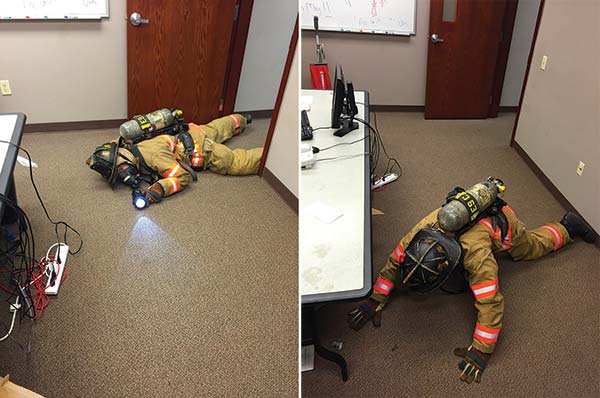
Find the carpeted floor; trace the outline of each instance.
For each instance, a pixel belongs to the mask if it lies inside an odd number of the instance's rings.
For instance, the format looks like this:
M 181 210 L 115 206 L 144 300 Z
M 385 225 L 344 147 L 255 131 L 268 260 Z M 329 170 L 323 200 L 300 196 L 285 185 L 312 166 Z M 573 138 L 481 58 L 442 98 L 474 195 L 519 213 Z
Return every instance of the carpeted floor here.
M 22 141 L 40 167 L 33 173 L 51 217 L 69 222 L 80 231 L 86 241 L 80 254 L 67 258 L 68 276 L 58 295 L 33 327 L 30 353 L 26 354 L 11 340 L 0 343 L 0 375 L 10 374 L 13 381 L 51 398 L 159 397 L 268 396 L 286 397 L 297 396 L 297 217 L 265 180 L 256 176 L 236 177 L 215 175 L 207 171 L 199 174 L 199 180 L 182 192 L 141 212 L 132 207 L 130 190 L 123 185 L 111 190 L 100 176 L 87 168 L 84 162 L 96 146 L 116 136 L 113 130 L 26 134 Z M 31 219 L 40 258 L 55 240 L 52 227 L 46 219 L 34 194 L 25 167 L 16 165 L 15 176 L 19 203 Z M 230 140 L 230 146 L 247 148 L 264 145 L 269 120 L 255 120 L 243 134 Z M 21 344 L 27 340 L 28 324 L 18 325 L 13 335 Z M 7 323 L 8 311 L 0 310 L 0 325 Z
M 350 380 L 343 384 L 336 364 L 316 358 L 316 370 L 302 373 L 302 397 L 456 397 L 469 396 L 504 397 L 600 397 L 600 344 L 598 338 L 600 327 L 598 286 L 600 282 L 600 249 L 578 240 L 556 253 L 535 261 L 517 263 L 505 257 L 499 260 L 501 290 L 505 297 L 505 317 L 501 339 L 480 384 L 468 385 L 459 381 L 458 358 L 452 355 L 453 348 L 470 344 L 476 313 L 470 293 L 455 295 L 437 294 L 426 299 L 403 291 L 397 293 L 383 315 L 381 329 L 376 329 L 370 324 L 356 333 L 345 326 L 346 314 L 356 303 L 334 304 L 321 308 L 322 342 L 343 341 L 342 353 L 348 361 Z M 502 178 L 507 186 L 506 199 L 524 222 L 532 227 L 561 218 L 564 210 L 509 144 L 514 114 L 503 114 L 497 119 L 465 121 L 424 121 L 421 113 L 379 113 L 378 123 L 389 154 L 398 158 L 403 169 L 403 176 L 386 190 L 375 194 L 372 206 L 385 212 L 383 216 L 373 216 L 373 261 L 375 273 L 383 266 L 389 253 L 404 233 L 425 214 L 442 204 L 447 192 L 457 185 L 466 187 L 490 175 Z

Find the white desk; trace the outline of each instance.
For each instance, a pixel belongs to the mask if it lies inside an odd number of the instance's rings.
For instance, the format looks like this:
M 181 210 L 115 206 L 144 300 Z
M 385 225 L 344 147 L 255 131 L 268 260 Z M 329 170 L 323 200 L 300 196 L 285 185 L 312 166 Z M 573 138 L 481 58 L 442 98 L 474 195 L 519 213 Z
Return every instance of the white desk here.
M 359 128 L 342 137 L 332 135 L 337 129 L 320 129 L 313 132 L 313 140 L 302 141 L 320 149 L 336 144 L 352 142 L 364 138 L 364 140 L 350 145 L 343 145 L 315 154 L 316 159 L 347 157 L 328 161 L 317 161 L 311 169 L 301 169 L 300 176 L 299 238 L 299 269 L 302 304 L 312 304 L 365 297 L 370 293 L 372 285 L 371 240 L 371 205 L 369 147 L 369 132 L 367 127 L 359 121 Z M 312 97 L 311 111 L 307 112 L 311 126 L 317 128 L 331 125 L 332 90 L 302 90 L 302 96 Z M 330 225 L 314 217 L 313 206 L 318 202 L 334 208 L 344 214 Z M 369 123 L 368 102 L 368 92 L 356 91 L 355 96 L 359 112 L 357 117 Z
M 0 193 L 7 196 L 12 200 L 16 202 L 16 197 L 13 178 L 12 177 L 18 151 L 16 147 L 5 143 L 0 143 Z M 23 129 L 25 124 L 26 116 L 22 113 L 0 113 L 0 140 L 10 142 L 17 145 L 20 145 Z M 0 220 L 4 214 L 5 207 L 3 202 L 0 200 Z M 13 213 L 10 217 L 14 217 Z M 7 221 L 13 221 L 12 219 Z

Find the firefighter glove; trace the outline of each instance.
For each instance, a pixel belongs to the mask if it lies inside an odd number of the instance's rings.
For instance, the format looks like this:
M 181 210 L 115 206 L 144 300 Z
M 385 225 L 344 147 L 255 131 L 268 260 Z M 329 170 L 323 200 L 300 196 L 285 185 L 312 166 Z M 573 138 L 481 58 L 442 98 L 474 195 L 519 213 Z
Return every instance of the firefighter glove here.
M 464 358 L 458 365 L 461 371 L 460 380 L 469 384 L 470 384 L 474 381 L 480 384 L 482 374 L 491 355 L 481 352 L 471 346 L 467 348 L 457 348 L 454 350 L 454 354 Z
M 157 203 L 161 201 L 164 196 L 164 191 L 162 187 L 159 183 L 154 183 L 154 184 L 147 188 L 145 192 L 145 196 L 149 199 L 150 203 Z
M 361 329 L 369 320 L 372 320 L 374 327 L 380 327 L 381 323 L 381 314 L 384 304 L 376 301 L 370 297 L 368 300 L 361 302 L 357 308 L 348 313 L 347 321 L 350 328 L 357 330 Z

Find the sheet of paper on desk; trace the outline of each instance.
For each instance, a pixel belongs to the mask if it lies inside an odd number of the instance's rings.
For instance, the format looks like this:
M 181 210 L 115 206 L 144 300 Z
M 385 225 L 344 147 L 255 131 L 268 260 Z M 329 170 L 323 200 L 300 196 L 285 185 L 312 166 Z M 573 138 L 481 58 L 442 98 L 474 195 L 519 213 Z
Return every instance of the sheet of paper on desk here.
M 321 202 L 315 202 L 306 209 L 312 216 L 316 218 L 320 221 L 327 224 L 331 224 L 339 218 L 343 216 L 343 213 L 339 210 Z
M 311 106 L 313 101 L 313 97 L 311 96 L 301 96 L 300 107 L 301 112 L 303 110 L 309 111 L 311 110 Z

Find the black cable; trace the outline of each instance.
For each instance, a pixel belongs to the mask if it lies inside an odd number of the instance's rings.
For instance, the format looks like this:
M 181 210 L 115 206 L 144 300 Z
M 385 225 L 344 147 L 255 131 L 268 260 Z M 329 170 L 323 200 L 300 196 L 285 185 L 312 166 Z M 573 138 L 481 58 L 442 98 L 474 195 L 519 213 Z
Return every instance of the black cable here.
M 373 176 L 378 165 L 379 161 L 380 152 L 380 148 L 383 149 L 384 154 L 388 160 L 384 174 L 390 173 L 396 167 L 398 168 L 400 177 L 402 174 L 402 169 L 398 162 L 395 158 L 389 156 L 386 149 L 378 129 L 377 124 L 376 114 L 377 113 L 373 112 L 374 115 L 375 127 L 372 126 L 364 120 L 354 116 L 354 119 L 366 126 L 372 131 L 371 144 L 371 175 Z
M 60 242 L 59 232 L 58 230 L 61 225 L 65 227 L 64 236 L 64 243 L 70 247 L 67 242 L 67 234 L 68 230 L 70 230 L 77 235 L 80 241 L 80 245 L 76 251 L 72 251 L 69 247 L 69 253 L 73 255 L 78 253 L 81 249 L 83 245 L 83 239 L 78 231 L 72 227 L 67 223 L 63 221 L 56 222 L 51 218 L 41 197 L 38 189 L 36 185 L 33 177 L 33 173 L 32 160 L 30 155 L 28 151 L 20 146 L 11 142 L 3 140 L 0 140 L 0 143 L 5 143 L 13 146 L 21 150 L 26 154 L 29 161 L 29 173 L 31 181 L 37 197 L 46 216 L 50 223 L 54 225 L 55 229 L 55 233 L 58 241 Z
M 355 140 L 356 141 L 335 144 L 328 147 L 323 148 L 319 148 L 319 152 L 321 152 L 338 146 L 345 145 L 351 145 L 361 141 L 363 141 L 369 136 L 365 135 L 363 138 Z
M 316 162 L 322 161 L 326 161 L 340 159 L 352 158 L 360 156 L 369 155 L 369 153 L 361 153 L 357 154 L 349 155 L 344 155 L 340 156 L 327 158 L 317 159 Z

